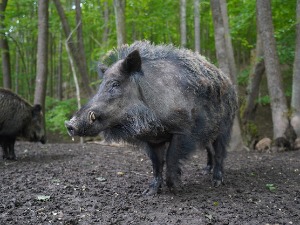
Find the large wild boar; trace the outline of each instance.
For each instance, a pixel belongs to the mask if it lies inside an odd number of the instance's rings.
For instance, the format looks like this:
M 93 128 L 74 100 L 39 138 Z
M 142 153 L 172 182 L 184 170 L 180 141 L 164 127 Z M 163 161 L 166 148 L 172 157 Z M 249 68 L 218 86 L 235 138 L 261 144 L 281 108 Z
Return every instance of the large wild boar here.
M 223 162 L 226 155 L 226 148 L 230 139 L 233 121 L 237 107 L 237 96 L 233 85 L 228 77 L 198 54 L 188 50 L 175 48 L 171 45 L 153 45 L 146 41 L 136 42 L 129 46 L 125 45 L 118 49 L 111 52 L 108 58 L 112 59 L 116 58 L 115 62 L 103 72 L 103 80 L 96 95 L 69 120 L 65 122 L 69 135 L 74 136 L 94 136 L 103 131 L 106 139 L 144 144 L 147 152 L 152 162 L 154 179 L 144 193 L 149 195 L 157 193 L 160 189 L 163 182 L 163 167 L 166 162 L 166 183 L 171 191 L 175 191 L 180 183 L 180 160 L 185 158 L 195 149 L 196 144 L 211 150 L 208 151 L 208 169 L 213 169 L 213 184 L 218 187 L 223 181 Z
M 28 141 L 45 143 L 45 133 L 43 124 L 43 120 L 42 109 L 40 105 L 31 106 L 28 102 L 9 90 L 0 88 L 0 144 L 3 150 L 3 158 L 10 160 L 15 160 L 16 158 L 14 147 L 15 142 L 17 137 L 23 138 Z

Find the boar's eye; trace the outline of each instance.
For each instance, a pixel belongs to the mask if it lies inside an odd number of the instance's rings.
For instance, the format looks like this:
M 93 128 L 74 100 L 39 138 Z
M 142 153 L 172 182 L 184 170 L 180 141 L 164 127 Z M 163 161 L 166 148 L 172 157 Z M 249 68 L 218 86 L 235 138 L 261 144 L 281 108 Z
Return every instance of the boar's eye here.
M 115 87 L 119 87 L 120 86 L 120 82 L 116 80 L 112 82 L 112 87 L 114 88 Z
M 109 92 L 110 96 L 110 98 L 114 98 L 114 97 L 118 96 L 119 92 L 120 92 L 119 88 L 121 84 L 120 81 L 116 80 L 112 80 L 108 82 L 107 85 L 107 91 Z

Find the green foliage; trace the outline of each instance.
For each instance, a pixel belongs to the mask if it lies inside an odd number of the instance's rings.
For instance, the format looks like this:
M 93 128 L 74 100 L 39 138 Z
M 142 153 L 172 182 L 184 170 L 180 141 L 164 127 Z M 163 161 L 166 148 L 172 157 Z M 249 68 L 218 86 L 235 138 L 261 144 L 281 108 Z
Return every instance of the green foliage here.
M 112 50 L 106 53 L 101 59 L 101 60 L 105 65 L 110 66 L 118 60 L 118 55 L 116 49 Z
M 269 95 L 266 95 L 259 97 L 256 102 L 262 105 L 269 105 L 271 102 L 270 96 Z M 292 92 L 291 88 L 287 88 L 289 89 L 285 91 L 285 96 L 287 97 L 291 97 L 292 93 Z
M 257 103 L 261 104 L 262 105 L 266 105 L 270 104 L 270 96 L 269 95 L 265 95 L 265 96 L 260 97 L 257 99 Z
M 254 137 L 258 135 L 258 131 L 257 127 L 254 123 L 250 121 L 249 123 L 248 121 L 247 128 L 247 129 L 251 136 Z
M 295 49 L 294 45 L 281 45 L 284 43 L 279 43 L 279 45 L 277 45 L 277 50 L 279 58 L 281 64 L 287 64 L 291 66 L 292 66 L 294 61 Z M 292 42 L 294 42 L 293 40 Z
M 243 135 L 243 142 L 247 145 L 245 146 L 250 146 L 252 145 L 254 140 L 257 139 L 258 135 L 258 128 L 254 121 L 250 120 L 246 121 L 243 120 L 242 126 L 243 132 L 242 137 Z M 239 101 L 241 102 L 240 111 L 240 116 L 242 119 L 245 109 L 245 105 L 246 107 L 244 100 L 243 102 Z
M 232 0 L 228 2 L 228 11 L 230 22 L 231 34 L 233 43 L 236 48 L 239 47 L 243 51 L 248 51 L 253 48 L 256 42 L 256 1 L 250 0 Z
M 46 125 L 47 129 L 51 131 L 58 132 L 61 134 L 65 134 L 66 132 L 64 124 L 65 121 L 69 119 L 73 112 L 74 113 L 77 109 L 77 100 L 75 99 L 70 99 L 62 101 L 49 97 L 47 97 L 46 100 L 46 116 L 45 114 L 46 120 Z
M 248 83 L 250 70 L 249 69 L 245 69 L 243 70 L 239 73 L 237 78 L 238 80 L 238 84 L 241 85 L 246 86 Z
M 248 121 L 247 124 L 245 124 L 243 128 L 244 134 L 243 132 L 244 143 L 248 146 L 250 146 L 254 139 L 255 140 L 258 136 L 258 129 L 257 125 L 253 122 L 252 121 Z
M 296 1 L 292 0 L 272 0 L 272 11 L 275 36 L 277 44 L 277 50 L 281 63 L 284 64 L 292 65 L 294 60 L 295 48 L 295 41 L 296 31 L 295 27 L 296 23 Z
M 179 1 L 167 0 L 159 0 L 155 1 L 145 0 L 128 0 L 126 7 L 126 16 L 127 22 L 126 26 L 129 28 L 127 34 L 127 39 L 130 43 L 136 39 L 147 39 L 152 41 L 156 43 L 165 42 L 171 42 L 178 46 L 179 42 L 179 31 L 178 26 L 174 26 L 174 24 L 179 24 L 179 19 L 178 15 L 179 11 Z
M 147 39 L 155 43 L 171 43 L 177 46 L 180 45 L 180 36 L 179 1 L 169 0 L 126 0 L 126 36 L 129 44 L 136 40 Z M 12 68 L 15 68 L 16 58 L 16 53 L 20 53 L 18 61 L 20 69 L 23 73 L 34 75 L 35 71 L 37 34 L 37 16 L 38 0 L 9 0 L 5 15 L 6 32 L 9 37 L 12 63 Z M 112 0 L 90 0 L 81 2 L 83 34 L 88 66 L 91 62 L 97 61 L 117 44 L 114 9 Z M 256 2 L 252 0 L 227 0 L 231 36 L 238 64 L 245 60 L 249 63 L 250 55 L 250 50 L 254 48 L 256 43 Z M 281 62 L 291 65 L 294 57 L 295 35 L 295 17 L 296 0 L 273 0 L 272 5 L 272 11 L 278 50 Z M 201 0 L 200 4 L 201 48 L 201 53 L 215 62 L 214 31 L 209 0 Z M 64 45 L 65 37 L 62 29 L 61 22 L 53 2 L 49 1 L 49 27 L 51 52 L 56 53 L 59 42 L 63 42 L 63 65 L 69 64 Z M 187 48 L 194 49 L 194 6 L 192 0 L 188 0 L 186 9 L 187 15 Z M 61 0 L 64 10 L 72 30 L 76 27 L 74 1 Z M 57 53 L 51 59 L 54 66 L 58 63 Z M 71 69 L 67 66 L 63 66 L 63 74 L 68 74 Z M 90 68 L 90 75 L 95 76 L 96 72 Z M 105 20 L 105 8 L 108 13 L 108 20 Z M 35 79 L 27 78 L 30 82 L 34 83 Z M 73 36 L 76 41 L 76 31 Z M 33 94 L 33 89 L 28 92 Z

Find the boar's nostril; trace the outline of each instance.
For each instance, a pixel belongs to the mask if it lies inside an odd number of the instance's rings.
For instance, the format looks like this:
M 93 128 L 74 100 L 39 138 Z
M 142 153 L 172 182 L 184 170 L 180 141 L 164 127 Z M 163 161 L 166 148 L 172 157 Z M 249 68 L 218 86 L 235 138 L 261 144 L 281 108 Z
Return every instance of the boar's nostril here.
M 72 124 L 68 121 L 65 121 L 65 126 L 67 129 L 68 133 L 70 136 L 74 136 L 75 134 L 75 129 Z

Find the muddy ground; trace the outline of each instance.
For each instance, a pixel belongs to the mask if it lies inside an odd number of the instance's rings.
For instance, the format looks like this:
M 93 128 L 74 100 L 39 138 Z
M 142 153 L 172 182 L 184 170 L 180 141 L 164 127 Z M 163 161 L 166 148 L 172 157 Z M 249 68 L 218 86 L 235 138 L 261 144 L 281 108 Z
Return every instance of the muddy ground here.
M 105 146 L 93 143 L 83 145 L 72 143 L 49 144 L 43 145 L 24 142 L 16 142 L 16 154 L 19 161 L 11 162 L 0 159 L 0 225 L 17 224 L 28 224 L 32 225 L 43 224 L 101 224 L 105 225 L 114 224 L 201 224 L 295 224 L 300 224 L 300 151 L 296 151 L 273 153 L 243 152 L 232 152 L 228 154 L 225 165 L 225 185 L 215 189 L 211 184 L 211 175 L 201 175 L 201 169 L 205 166 L 206 156 L 204 151 L 199 151 L 191 157 L 183 166 L 183 190 L 176 195 L 170 193 L 165 186 L 160 195 L 146 197 L 141 194 L 148 184 L 152 176 L 151 171 L 151 164 L 143 151 L 129 147 L 115 147 Z

